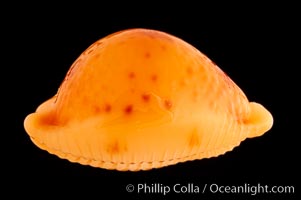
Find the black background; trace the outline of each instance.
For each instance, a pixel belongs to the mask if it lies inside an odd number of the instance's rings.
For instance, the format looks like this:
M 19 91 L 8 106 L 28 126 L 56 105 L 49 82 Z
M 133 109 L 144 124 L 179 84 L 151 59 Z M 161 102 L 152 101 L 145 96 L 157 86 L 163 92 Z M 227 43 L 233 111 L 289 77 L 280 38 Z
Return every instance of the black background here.
M 42 198 L 47 196 L 60 197 L 64 194 L 70 197 L 82 195 L 101 199 L 113 198 L 117 194 L 121 194 L 125 197 L 143 199 L 147 194 L 128 193 L 125 189 L 125 185 L 143 183 L 150 184 L 159 183 L 171 186 L 177 183 L 183 184 L 192 183 L 199 185 L 215 183 L 222 185 L 262 184 L 273 185 L 293 185 L 298 194 L 299 163 L 298 143 L 297 135 L 301 132 L 298 127 L 300 104 L 297 100 L 298 86 L 297 69 L 300 64 L 294 60 L 298 55 L 296 36 L 296 28 L 300 22 L 293 6 L 283 5 L 233 5 L 230 9 L 219 4 L 212 6 L 189 5 L 174 7 L 170 5 L 164 8 L 161 4 L 149 5 L 121 5 L 116 2 L 116 6 L 78 5 L 76 9 L 69 6 L 55 5 L 19 4 L 4 19 L 5 24 L 3 42 L 6 49 L 4 59 L 8 61 L 5 68 L 8 72 L 2 73 L 4 100 L 3 109 L 8 111 L 3 125 L 8 129 L 3 133 L 2 146 L 4 159 L 2 163 L 6 190 L 12 189 L 11 195 L 21 194 L 21 189 L 26 189 L 21 195 Z M 39 149 L 30 140 L 23 127 L 23 121 L 27 114 L 34 112 L 38 105 L 55 94 L 67 71 L 73 62 L 87 47 L 100 38 L 117 31 L 136 27 L 162 30 L 183 39 L 204 53 L 210 58 L 240 86 L 250 100 L 262 103 L 274 116 L 274 127 L 262 137 L 246 140 L 238 147 L 222 156 L 189 162 L 150 171 L 132 172 L 118 172 L 71 163 Z M 244 198 L 250 197 L 254 199 L 286 199 L 295 198 L 297 194 L 252 195 L 246 194 Z M 223 195 L 206 193 L 174 195 L 177 197 L 202 199 L 208 196 L 220 199 Z M 239 195 L 225 195 L 232 198 Z M 156 194 L 157 199 L 163 194 Z M 41 191 L 42 196 L 36 192 Z

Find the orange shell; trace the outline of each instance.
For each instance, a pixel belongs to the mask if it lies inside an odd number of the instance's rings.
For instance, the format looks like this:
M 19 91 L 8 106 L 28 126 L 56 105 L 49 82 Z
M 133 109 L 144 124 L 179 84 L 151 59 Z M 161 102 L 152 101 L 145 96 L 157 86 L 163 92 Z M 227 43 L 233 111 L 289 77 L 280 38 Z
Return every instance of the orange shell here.
M 272 127 L 273 119 L 270 113 L 261 105 L 253 102 L 250 103 L 239 87 L 208 58 L 192 46 L 177 37 L 159 31 L 143 29 L 131 29 L 112 34 L 94 43 L 73 63 L 56 95 L 38 107 L 37 111 L 27 116 L 24 123 L 25 128 L 31 139 L 37 146 L 51 153 L 74 162 L 108 169 L 127 170 L 136 171 L 162 167 L 190 160 L 206 158 L 217 156 L 231 150 L 245 139 L 261 135 Z

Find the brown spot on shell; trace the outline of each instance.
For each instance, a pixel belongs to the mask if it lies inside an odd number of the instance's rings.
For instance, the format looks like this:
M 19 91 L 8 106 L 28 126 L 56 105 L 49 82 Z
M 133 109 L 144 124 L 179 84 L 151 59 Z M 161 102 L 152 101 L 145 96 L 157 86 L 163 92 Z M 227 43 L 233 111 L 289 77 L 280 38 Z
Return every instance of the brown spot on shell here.
M 107 147 L 109 148 L 107 149 L 109 153 L 114 154 L 119 153 L 120 149 L 118 142 L 115 142 Z
M 94 59 L 98 59 L 100 56 L 100 54 L 98 53 L 94 55 Z
M 188 144 L 190 148 L 192 148 L 200 146 L 200 139 L 198 134 L 198 130 L 195 128 L 188 136 Z
M 38 123 L 41 124 L 53 125 L 55 126 L 60 125 L 64 125 L 67 121 L 68 120 L 62 121 L 64 120 L 60 120 L 53 114 L 55 113 L 51 113 L 51 115 L 41 115 L 41 117 L 37 120 L 39 120 Z
M 188 75 L 192 75 L 194 72 L 192 68 L 190 67 L 189 66 L 186 70 L 186 71 Z
M 128 76 L 130 79 L 134 79 L 136 76 L 134 72 L 130 72 L 128 75 Z
M 130 88 L 130 93 L 134 95 L 135 93 L 136 95 L 137 90 L 133 88 L 131 90 Z
M 109 104 L 105 104 L 104 109 L 106 113 L 107 111 L 107 113 L 111 111 L 112 110 L 112 106 Z
M 146 57 L 144 58 L 148 58 L 147 59 L 151 57 L 151 54 L 148 52 L 146 52 L 144 56 Z
M 133 110 L 133 106 L 131 105 L 127 105 L 124 110 L 125 114 L 131 114 Z
M 106 150 L 108 153 L 113 154 L 119 154 L 127 150 L 126 146 L 122 143 L 121 144 L 118 140 L 114 140 L 114 141 L 108 144 Z
M 199 99 L 200 95 L 198 91 L 196 90 L 198 89 L 194 89 L 192 93 L 194 103 L 195 101 L 196 103 Z
M 144 102 L 149 102 L 150 98 L 150 95 L 148 94 L 142 94 L 141 97 Z
M 161 49 L 164 51 L 167 49 L 165 45 L 161 45 Z
M 215 108 L 216 110 L 216 102 L 213 100 L 211 100 L 210 102 L 209 100 L 208 107 L 214 110 Z
M 151 75 L 151 79 L 154 83 L 155 82 L 158 80 L 158 76 L 156 74 L 152 74 L 154 75 Z
M 179 86 L 183 87 L 188 86 L 190 82 L 189 79 L 185 79 L 185 78 L 181 80 L 180 79 Z
M 95 106 L 94 109 L 94 113 L 97 114 L 101 112 L 101 109 L 97 106 Z
M 164 100 L 164 106 L 167 110 L 171 110 L 172 106 L 172 102 L 169 100 Z

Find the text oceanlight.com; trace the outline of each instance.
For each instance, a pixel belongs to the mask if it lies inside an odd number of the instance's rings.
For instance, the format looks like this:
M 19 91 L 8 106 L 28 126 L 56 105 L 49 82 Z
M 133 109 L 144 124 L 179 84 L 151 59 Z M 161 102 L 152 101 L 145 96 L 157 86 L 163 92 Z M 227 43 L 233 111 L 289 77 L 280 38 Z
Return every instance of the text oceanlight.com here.
M 149 184 L 145 183 L 140 183 L 136 184 L 129 184 L 125 187 L 127 192 L 142 194 L 161 194 L 166 195 L 170 193 L 177 193 L 186 194 L 184 193 L 193 194 L 203 194 L 207 193 L 218 194 L 248 194 L 252 195 L 263 194 L 275 194 L 279 193 L 292 194 L 296 191 L 295 190 L 294 186 L 270 185 L 260 184 L 260 183 L 251 185 L 247 183 L 239 185 L 223 185 L 214 183 L 208 184 L 200 184 L 190 183 L 182 184 L 178 183 L 171 185 L 156 183 Z

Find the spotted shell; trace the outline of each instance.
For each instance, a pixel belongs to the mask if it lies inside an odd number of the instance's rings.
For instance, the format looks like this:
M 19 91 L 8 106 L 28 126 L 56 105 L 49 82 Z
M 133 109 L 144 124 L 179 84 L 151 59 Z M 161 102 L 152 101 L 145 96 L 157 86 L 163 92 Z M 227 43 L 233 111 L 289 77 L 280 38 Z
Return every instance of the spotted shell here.
M 258 103 L 250 102 L 240 88 L 217 66 L 207 57 L 191 45 L 176 37 L 160 31 L 144 29 L 130 29 L 115 33 L 97 41 L 82 53 L 72 65 L 56 95 L 39 106 L 35 112 L 27 116 L 24 123 L 25 129 L 31 139 L 38 147 L 69 161 L 102 168 L 124 171 L 128 170 L 135 171 L 162 167 L 191 160 L 213 157 L 223 154 L 237 146 L 245 139 L 262 135 L 272 127 L 273 119 L 270 113 Z

